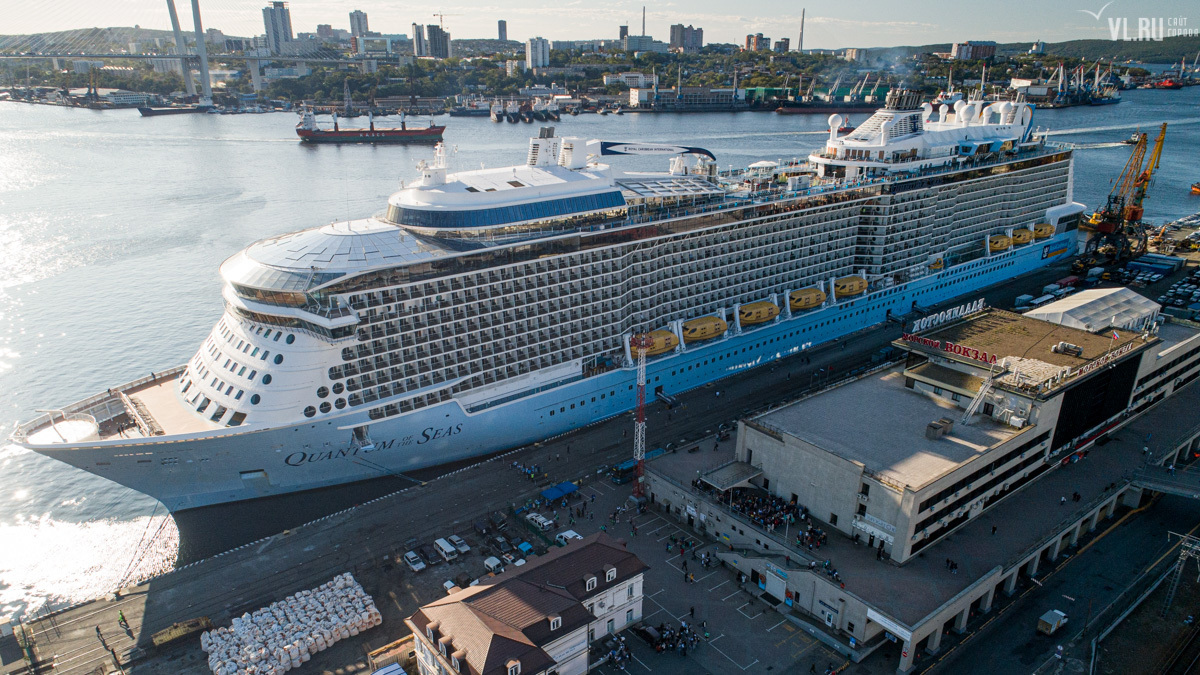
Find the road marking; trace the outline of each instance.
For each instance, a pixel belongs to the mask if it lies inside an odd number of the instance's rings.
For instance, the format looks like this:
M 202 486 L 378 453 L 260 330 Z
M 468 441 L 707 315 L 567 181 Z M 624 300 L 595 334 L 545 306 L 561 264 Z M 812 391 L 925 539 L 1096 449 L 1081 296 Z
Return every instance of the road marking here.
M 770 632 L 781 625 L 785 624 L 788 620 L 785 618 L 770 628 L 766 629 L 766 632 Z
M 748 601 L 739 607 L 737 611 L 751 620 L 760 616 L 765 612 L 762 611 L 752 616 L 751 616 L 742 611 L 746 607 L 751 606 Z
M 652 669 L 644 663 L 633 654 L 631 652 L 630 655 L 634 660 L 648 671 L 652 672 Z
M 709 589 L 709 592 L 715 591 L 718 588 L 728 583 L 730 583 L 731 579 L 728 579 L 713 587 Z
M 696 580 L 697 583 L 714 575 L 718 572 L 714 571 Z
M 740 589 L 723 598 L 722 597 L 722 601 L 725 601 L 736 596 L 737 595 L 741 592 L 741 589 Z
M 723 656 L 737 667 L 744 671 L 758 663 L 757 659 L 745 666 L 742 666 L 719 648 L 713 644 L 724 635 L 723 634 L 715 638 L 714 638 L 708 642 L 711 647 Z

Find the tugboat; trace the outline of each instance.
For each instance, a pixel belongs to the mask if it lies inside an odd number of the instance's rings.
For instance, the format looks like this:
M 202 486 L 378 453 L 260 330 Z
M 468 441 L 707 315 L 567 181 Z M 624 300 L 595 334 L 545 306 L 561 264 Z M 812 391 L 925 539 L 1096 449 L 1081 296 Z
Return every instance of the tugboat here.
M 313 113 L 306 109 L 300 122 L 296 127 L 296 133 L 303 142 L 312 143 L 435 143 L 441 141 L 445 126 L 432 125 L 422 128 L 409 128 L 402 117 L 400 128 L 375 128 L 373 115 L 369 113 L 370 125 L 365 129 L 359 128 L 343 130 L 339 129 L 337 114 L 334 114 L 334 128 L 330 130 L 321 129 L 316 123 Z
M 513 123 L 518 123 L 521 118 L 520 106 L 514 101 L 510 101 L 507 105 L 505 111 L 505 116 L 508 122 Z
M 490 117 L 493 122 L 499 123 L 504 121 L 505 115 L 503 103 L 496 101 L 491 105 L 490 112 Z
M 1140 132 L 1135 131 L 1129 138 L 1123 141 L 1124 144 L 1135 145 L 1139 142 L 1140 138 Z

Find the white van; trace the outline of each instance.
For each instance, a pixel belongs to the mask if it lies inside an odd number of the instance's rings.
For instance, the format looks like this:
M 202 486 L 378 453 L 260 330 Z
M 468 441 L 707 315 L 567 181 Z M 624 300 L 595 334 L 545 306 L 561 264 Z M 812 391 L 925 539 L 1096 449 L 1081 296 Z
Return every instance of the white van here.
M 452 561 L 458 557 L 458 553 L 455 547 L 452 545 L 444 538 L 438 538 L 434 543 L 436 549 L 442 558 L 448 562 Z
M 488 557 L 484 562 L 485 569 L 490 572 L 498 574 L 504 571 L 504 566 L 501 560 L 495 557 Z
M 530 513 L 526 515 L 526 520 L 543 531 L 547 531 L 554 528 L 554 522 L 550 520 L 538 513 Z
M 565 546 L 570 542 L 574 540 L 582 540 L 583 537 L 573 530 L 567 530 L 560 533 L 555 538 L 557 543 L 561 546 Z

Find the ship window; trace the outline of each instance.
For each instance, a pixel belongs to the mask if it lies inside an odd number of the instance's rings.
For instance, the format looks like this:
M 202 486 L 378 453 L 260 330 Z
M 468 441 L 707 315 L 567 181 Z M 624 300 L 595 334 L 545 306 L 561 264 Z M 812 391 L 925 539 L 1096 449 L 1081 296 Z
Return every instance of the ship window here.
M 250 402 L 252 405 L 256 405 L 260 402 L 261 398 L 259 394 L 253 394 L 250 398 Z
M 239 371 L 237 375 L 241 376 L 245 374 L 247 369 L 245 366 L 242 366 Z
M 576 405 L 573 403 L 571 404 L 570 405 L 570 409 L 575 409 Z
M 239 340 L 239 342 L 236 348 L 239 349 L 241 349 L 244 343 L 244 340 Z
M 249 375 L 248 378 L 249 380 L 253 381 L 256 375 L 257 370 L 252 370 Z
M 327 397 L 329 394 L 329 389 L 324 386 L 320 386 L 316 391 L 317 396 L 322 399 Z
M 270 354 L 269 349 L 268 351 L 264 351 L 262 355 L 260 356 L 260 360 L 265 360 Z
M 295 340 L 295 336 L 292 334 L 288 334 L 285 340 L 286 344 L 293 344 Z
M 559 413 L 564 412 L 565 412 L 565 407 L 560 407 Z
M 277 354 L 274 358 L 274 363 L 278 365 L 282 363 L 283 361 L 283 355 L 281 354 Z
M 337 409 L 341 409 L 345 407 L 347 401 L 343 398 L 339 398 L 335 400 L 334 405 Z
M 237 426 L 241 424 L 244 420 L 246 416 L 246 412 L 238 412 L 233 414 L 228 422 L 228 426 Z
M 272 376 L 268 373 L 263 375 L 263 377 L 261 381 L 264 385 L 270 384 L 272 380 Z
M 325 401 L 320 404 L 320 413 L 330 413 L 332 407 L 329 401 Z
M 213 414 L 210 419 L 213 421 L 218 421 L 224 415 L 227 410 L 224 406 L 218 406 Z
M 277 332 L 274 337 L 273 340 L 277 342 L 282 335 L 282 333 L 278 332 Z
M 207 408 L 211 401 L 207 397 L 203 397 L 201 403 L 197 409 L 197 413 L 203 413 Z
M 260 350 L 259 348 L 255 347 L 251 353 L 250 352 L 250 356 L 257 356 Z
M 556 411 L 551 410 L 549 414 L 551 415 L 549 416 L 554 416 L 555 412 Z
M 266 329 L 263 335 L 264 338 L 267 338 L 271 336 L 272 332 L 272 330 L 268 328 L 269 329 Z
M 244 390 L 238 390 L 237 394 L 234 396 L 235 400 L 240 400 L 244 394 Z
M 224 364 L 223 363 L 223 368 L 228 368 L 230 365 L 231 361 L 232 360 L 227 358 Z
M 333 385 L 332 390 L 334 394 L 341 394 L 344 390 L 344 385 L 340 382 L 338 382 Z
M 306 407 L 303 411 L 304 416 L 310 418 L 316 415 L 316 408 L 310 405 Z

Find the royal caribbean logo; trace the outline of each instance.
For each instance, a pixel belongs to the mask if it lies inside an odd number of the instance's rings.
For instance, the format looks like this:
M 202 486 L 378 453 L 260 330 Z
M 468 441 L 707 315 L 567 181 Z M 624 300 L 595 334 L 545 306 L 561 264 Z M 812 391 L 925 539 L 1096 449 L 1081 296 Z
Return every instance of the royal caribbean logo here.
M 1097 21 L 1106 19 L 1110 34 L 1110 39 L 1114 41 L 1162 41 L 1165 37 L 1192 36 L 1200 35 L 1200 29 L 1189 27 L 1187 17 L 1137 17 L 1131 22 L 1130 17 L 1104 16 L 1105 10 L 1115 2 L 1109 2 L 1097 10 L 1082 9 L 1077 10 L 1088 15 Z M 1131 34 L 1131 23 L 1136 27 Z

